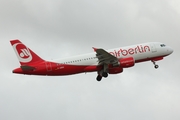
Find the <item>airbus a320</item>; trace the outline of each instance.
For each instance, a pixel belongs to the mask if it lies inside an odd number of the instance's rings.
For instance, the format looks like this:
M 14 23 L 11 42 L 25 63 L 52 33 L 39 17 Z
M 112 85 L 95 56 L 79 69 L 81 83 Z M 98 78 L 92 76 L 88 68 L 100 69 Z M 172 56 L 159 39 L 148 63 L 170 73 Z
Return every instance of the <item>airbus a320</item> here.
M 13 73 L 31 75 L 35 75 L 56 76 L 69 75 L 81 73 L 93 72 L 97 72 L 97 76 L 96 80 L 100 82 L 102 78 L 107 78 L 109 74 L 115 74 L 122 73 L 125 68 L 133 67 L 136 63 L 148 61 L 152 61 L 156 70 L 159 66 L 155 62 L 161 60 L 165 57 L 169 55 L 173 52 L 172 48 L 162 43 L 156 42 L 152 42 L 139 44 L 125 47 L 121 47 L 108 50 L 105 50 L 101 48 L 93 48 L 93 52 L 91 53 L 80 55 L 62 59 L 52 61 L 48 61 L 43 59 L 40 57 L 30 49 L 24 45 L 21 41 L 17 40 L 11 40 L 10 42 L 12 45 L 20 63 L 20 67 L 13 70 Z

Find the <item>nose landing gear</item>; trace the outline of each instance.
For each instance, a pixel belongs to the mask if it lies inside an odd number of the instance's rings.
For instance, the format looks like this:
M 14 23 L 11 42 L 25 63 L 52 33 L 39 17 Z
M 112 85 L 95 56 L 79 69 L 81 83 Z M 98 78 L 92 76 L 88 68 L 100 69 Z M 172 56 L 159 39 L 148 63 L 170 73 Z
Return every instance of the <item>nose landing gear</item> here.
M 157 65 L 154 66 L 156 70 L 158 68 L 160 67 Z
M 153 64 L 154 64 L 154 68 L 157 69 L 159 68 L 159 64 L 158 66 L 154 60 L 152 60 Z

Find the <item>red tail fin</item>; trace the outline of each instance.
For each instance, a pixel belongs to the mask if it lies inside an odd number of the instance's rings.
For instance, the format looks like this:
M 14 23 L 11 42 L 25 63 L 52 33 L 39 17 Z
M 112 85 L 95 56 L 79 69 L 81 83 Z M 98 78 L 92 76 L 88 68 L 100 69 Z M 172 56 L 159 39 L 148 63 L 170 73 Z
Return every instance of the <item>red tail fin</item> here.
M 36 62 L 38 62 L 45 61 L 41 58 L 30 49 L 27 47 L 22 43 L 18 40 L 12 40 L 10 41 L 17 56 L 21 65 L 27 65 L 32 64 Z

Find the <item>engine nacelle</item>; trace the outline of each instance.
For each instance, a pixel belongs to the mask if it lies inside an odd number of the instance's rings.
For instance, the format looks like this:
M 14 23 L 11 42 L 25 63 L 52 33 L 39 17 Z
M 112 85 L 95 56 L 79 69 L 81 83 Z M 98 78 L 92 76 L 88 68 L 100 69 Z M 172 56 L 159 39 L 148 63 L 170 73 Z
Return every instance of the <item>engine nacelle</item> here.
M 120 67 L 125 68 L 131 67 L 135 65 L 135 61 L 133 57 L 129 57 L 127 58 L 123 58 L 119 60 L 120 64 Z
M 109 74 L 117 74 L 123 72 L 123 68 L 119 67 L 112 67 L 114 68 L 109 68 Z
M 109 74 L 117 74 L 123 72 L 123 68 L 133 67 L 135 65 L 135 61 L 133 57 L 129 57 L 127 58 L 123 58 L 119 60 L 119 66 L 114 67 L 116 66 L 112 67 L 114 66 L 109 66 Z

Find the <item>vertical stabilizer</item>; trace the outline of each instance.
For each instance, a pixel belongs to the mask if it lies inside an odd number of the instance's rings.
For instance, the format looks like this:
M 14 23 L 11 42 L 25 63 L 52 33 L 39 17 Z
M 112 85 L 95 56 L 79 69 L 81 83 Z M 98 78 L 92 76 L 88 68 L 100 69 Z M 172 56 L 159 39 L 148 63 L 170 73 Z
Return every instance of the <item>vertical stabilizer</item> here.
M 12 40 L 10 41 L 15 52 L 21 65 L 27 65 L 32 64 L 36 62 L 40 62 L 45 61 L 41 58 L 35 53 L 30 49 L 27 47 L 22 43 L 18 40 Z

